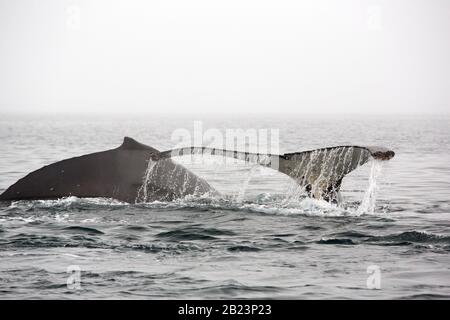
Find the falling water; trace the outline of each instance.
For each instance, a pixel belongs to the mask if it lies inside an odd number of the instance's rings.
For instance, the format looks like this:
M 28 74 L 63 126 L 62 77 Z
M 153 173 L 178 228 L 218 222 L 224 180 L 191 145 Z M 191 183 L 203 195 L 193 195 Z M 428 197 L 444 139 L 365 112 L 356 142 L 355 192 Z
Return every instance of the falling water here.
M 245 180 L 241 186 L 239 191 L 235 199 L 236 202 L 241 203 L 243 202 L 245 195 L 246 191 L 253 176 L 255 172 L 259 169 L 259 165 L 257 164 L 255 165 L 253 165 L 250 169 Z
M 369 185 L 366 191 L 362 201 L 357 211 L 358 214 L 374 214 L 375 210 L 376 192 L 378 188 L 377 185 L 377 180 L 382 170 L 383 162 L 378 160 L 373 159 L 375 160 L 371 160 L 371 169 L 369 179 Z
M 153 161 L 152 159 L 149 159 L 147 168 L 145 174 L 143 178 L 142 184 L 138 191 L 137 196 L 135 201 L 136 203 L 141 202 L 147 202 L 149 193 L 148 192 L 148 187 L 151 181 L 157 161 Z

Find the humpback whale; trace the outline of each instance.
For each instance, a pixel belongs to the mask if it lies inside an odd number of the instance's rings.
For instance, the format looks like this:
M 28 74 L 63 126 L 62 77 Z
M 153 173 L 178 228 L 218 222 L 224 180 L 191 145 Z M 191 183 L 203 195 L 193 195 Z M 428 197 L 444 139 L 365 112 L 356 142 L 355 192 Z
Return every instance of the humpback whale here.
M 299 186 L 304 187 L 310 197 L 335 202 L 344 176 L 371 159 L 388 160 L 396 155 L 393 151 L 383 147 L 339 146 L 280 155 L 252 153 L 205 147 L 185 147 L 161 152 L 152 147 L 142 144 L 131 138 L 125 137 L 121 146 L 115 149 L 89 154 L 60 161 L 49 165 L 30 173 L 12 185 L 0 195 L 0 200 L 21 200 L 54 199 L 70 196 L 85 197 L 102 197 L 111 198 L 130 203 L 155 200 L 168 201 L 188 195 L 199 195 L 207 193 L 217 194 L 216 190 L 205 181 L 183 166 L 174 162 L 171 158 L 185 155 L 204 154 L 229 157 L 257 164 L 274 169 L 291 177 Z

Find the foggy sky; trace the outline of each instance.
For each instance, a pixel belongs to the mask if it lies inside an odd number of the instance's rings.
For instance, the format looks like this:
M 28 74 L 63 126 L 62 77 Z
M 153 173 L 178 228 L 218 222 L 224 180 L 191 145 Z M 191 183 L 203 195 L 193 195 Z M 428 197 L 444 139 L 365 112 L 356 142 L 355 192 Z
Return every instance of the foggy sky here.
M 13 0 L 0 0 L 0 112 L 64 112 L 68 111 L 123 112 L 250 112 L 350 113 L 385 112 L 393 113 L 448 112 L 450 108 L 450 0 L 388 0 L 384 1 L 318 0 L 305 1 L 291 0 L 173 0 L 121 1 Z

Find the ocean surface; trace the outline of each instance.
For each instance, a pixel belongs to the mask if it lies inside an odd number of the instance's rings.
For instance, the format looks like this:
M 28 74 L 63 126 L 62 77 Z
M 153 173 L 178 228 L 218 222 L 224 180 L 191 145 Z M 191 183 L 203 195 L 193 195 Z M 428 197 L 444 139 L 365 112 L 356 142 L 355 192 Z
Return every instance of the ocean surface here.
M 128 204 L 109 199 L 82 199 L 71 197 L 55 200 L 0 203 L 0 299 L 153 299 L 258 298 L 281 299 L 450 299 L 450 117 L 437 115 L 318 116 L 236 115 L 107 115 L 95 114 L 47 115 L 5 114 L 0 116 L 0 192 L 29 172 L 61 159 L 118 147 L 126 135 L 162 151 L 174 147 L 173 135 L 178 128 L 193 132 L 195 120 L 201 121 L 202 130 L 215 129 L 225 134 L 226 129 L 278 129 L 279 153 L 286 153 L 337 145 L 379 145 L 391 148 L 397 155 L 386 163 L 368 163 L 346 176 L 342 188 L 343 203 L 336 205 L 303 197 L 289 178 L 273 170 L 247 164 L 218 162 L 207 155 L 175 159 L 207 180 L 222 195 L 218 196 L 189 197 L 170 202 Z

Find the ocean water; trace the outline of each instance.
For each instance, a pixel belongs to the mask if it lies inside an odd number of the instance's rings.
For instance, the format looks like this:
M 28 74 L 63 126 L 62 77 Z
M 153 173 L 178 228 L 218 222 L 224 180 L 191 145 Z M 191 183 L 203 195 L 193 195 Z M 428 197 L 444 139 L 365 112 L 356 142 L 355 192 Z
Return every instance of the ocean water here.
M 289 178 L 270 169 L 239 163 L 219 163 L 210 157 L 179 158 L 175 159 L 204 178 L 220 192 L 220 196 L 189 197 L 171 202 L 128 204 L 109 199 L 81 199 L 73 197 L 43 201 L 20 201 L 0 204 L 0 299 L 159 299 L 200 298 L 339 299 L 450 298 L 450 117 L 434 115 L 320 116 L 232 115 L 107 115 L 17 115 L 0 116 L 0 192 L 29 172 L 61 159 L 117 147 L 126 135 L 162 151 L 173 148 L 172 134 L 177 129 L 193 130 L 194 119 L 202 121 L 203 129 L 279 129 L 279 152 L 286 153 L 342 144 L 379 145 L 393 149 L 397 154 L 391 161 L 368 163 L 345 177 L 342 188 L 343 202 L 338 206 L 303 197 Z

